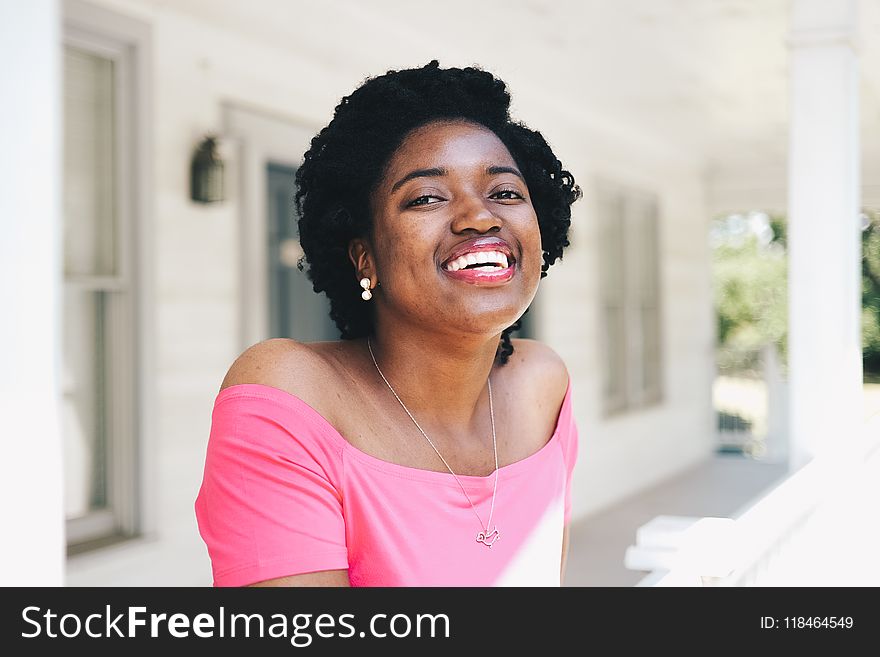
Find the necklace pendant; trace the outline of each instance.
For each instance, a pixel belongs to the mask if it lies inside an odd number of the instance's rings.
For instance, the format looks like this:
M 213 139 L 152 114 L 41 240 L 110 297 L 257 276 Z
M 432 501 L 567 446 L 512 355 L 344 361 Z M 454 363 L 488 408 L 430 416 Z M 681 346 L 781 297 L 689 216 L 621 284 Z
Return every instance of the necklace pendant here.
M 491 548 L 496 541 L 500 538 L 500 534 L 497 529 L 497 527 L 493 527 L 492 532 L 481 532 L 477 534 L 476 541 L 485 545 Z

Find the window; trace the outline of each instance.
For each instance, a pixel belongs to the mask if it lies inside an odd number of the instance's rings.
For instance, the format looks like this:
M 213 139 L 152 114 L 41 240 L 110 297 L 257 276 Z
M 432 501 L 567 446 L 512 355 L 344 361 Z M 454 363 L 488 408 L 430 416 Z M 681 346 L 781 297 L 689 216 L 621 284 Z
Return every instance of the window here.
M 68 550 L 72 554 L 137 532 L 136 498 L 137 488 L 136 453 L 137 437 L 135 297 L 136 291 L 132 236 L 132 140 L 129 51 L 125 46 L 71 29 L 65 31 L 63 107 L 63 326 L 62 385 L 63 399 L 62 422 Z
M 265 167 L 267 190 L 266 198 L 268 238 L 268 301 L 270 337 L 290 337 L 307 342 L 339 339 L 339 332 L 330 316 L 330 304 L 326 294 L 316 294 L 306 273 L 297 269 L 297 263 L 303 253 L 297 235 L 297 216 L 294 203 L 296 168 L 269 160 Z
M 662 372 L 658 224 L 658 205 L 654 195 L 606 182 L 597 184 L 597 198 L 600 228 L 600 269 L 603 390 L 603 406 L 605 414 L 609 415 L 659 402 L 662 398 Z

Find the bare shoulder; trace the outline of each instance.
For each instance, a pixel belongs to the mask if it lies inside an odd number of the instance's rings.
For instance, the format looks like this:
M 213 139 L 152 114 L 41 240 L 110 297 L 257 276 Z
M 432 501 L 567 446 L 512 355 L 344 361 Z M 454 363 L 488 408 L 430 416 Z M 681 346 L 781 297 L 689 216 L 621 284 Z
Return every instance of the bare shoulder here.
M 325 360 L 319 352 L 306 343 L 286 338 L 273 338 L 254 344 L 243 352 L 231 365 L 221 385 L 220 390 L 239 384 L 260 384 L 280 389 L 302 397 L 303 392 L 316 389 L 315 385 L 328 377 L 328 369 Z
M 511 339 L 515 352 L 510 356 L 509 363 L 513 364 L 519 372 L 520 376 L 537 385 L 539 390 L 546 392 L 548 401 L 561 402 L 565 395 L 569 380 L 569 373 L 564 361 L 554 349 L 539 341 L 531 339 Z

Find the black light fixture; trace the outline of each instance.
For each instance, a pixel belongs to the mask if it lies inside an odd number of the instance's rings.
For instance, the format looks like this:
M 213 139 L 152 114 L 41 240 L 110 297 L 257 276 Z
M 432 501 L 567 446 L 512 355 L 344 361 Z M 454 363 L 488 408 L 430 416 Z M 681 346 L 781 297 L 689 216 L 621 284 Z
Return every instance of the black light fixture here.
M 224 201 L 224 164 L 217 148 L 217 137 L 208 134 L 199 144 L 192 158 L 190 188 L 192 200 L 201 203 L 212 203 Z

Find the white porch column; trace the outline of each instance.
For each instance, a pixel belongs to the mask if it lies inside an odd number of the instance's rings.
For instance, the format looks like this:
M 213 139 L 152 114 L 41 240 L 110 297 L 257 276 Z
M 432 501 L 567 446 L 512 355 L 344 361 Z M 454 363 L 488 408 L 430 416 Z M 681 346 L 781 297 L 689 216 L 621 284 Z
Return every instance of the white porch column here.
M 0 308 L 0 498 L 0 516 L 3 528 L 0 543 L 0 586 L 62 586 L 65 552 L 59 407 L 60 322 L 61 170 L 60 105 L 61 87 L 60 12 L 57 0 L 0 3 L 0 144 Z
M 862 392 L 860 317 L 860 242 L 859 207 L 860 182 L 858 62 L 854 41 L 856 29 L 856 0 L 791 0 L 790 62 L 789 227 L 789 304 L 790 464 L 796 469 L 815 456 L 842 456 L 855 441 L 861 428 Z

